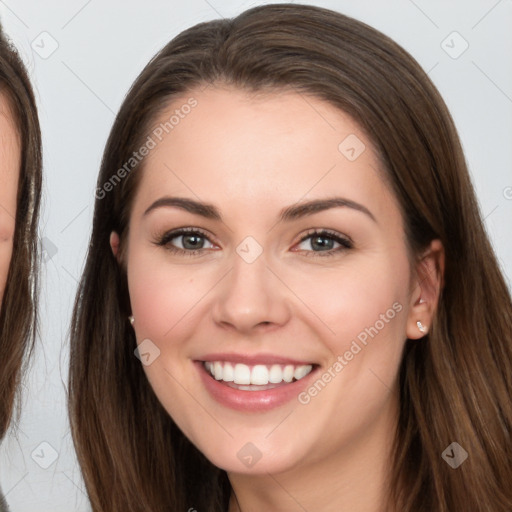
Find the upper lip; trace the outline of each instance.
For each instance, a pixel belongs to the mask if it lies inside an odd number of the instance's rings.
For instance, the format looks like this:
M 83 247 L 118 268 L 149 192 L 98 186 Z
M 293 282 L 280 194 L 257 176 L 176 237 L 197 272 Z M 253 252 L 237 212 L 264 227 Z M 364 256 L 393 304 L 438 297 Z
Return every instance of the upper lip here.
M 302 365 L 315 364 L 310 361 L 301 361 L 286 357 L 266 353 L 258 354 L 253 354 L 219 353 L 204 355 L 196 360 L 204 362 L 209 361 L 207 362 L 224 361 L 234 363 L 242 363 L 250 366 L 259 364 L 266 365 L 276 364 L 302 366 Z

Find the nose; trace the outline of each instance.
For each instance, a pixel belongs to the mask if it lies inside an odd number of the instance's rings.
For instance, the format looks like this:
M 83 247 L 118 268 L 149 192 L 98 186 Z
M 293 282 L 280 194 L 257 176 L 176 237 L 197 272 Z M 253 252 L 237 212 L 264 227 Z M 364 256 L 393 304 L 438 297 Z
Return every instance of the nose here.
M 274 329 L 287 323 L 290 317 L 290 304 L 286 286 L 276 277 L 275 270 L 269 268 L 264 252 L 250 264 L 237 254 L 233 254 L 233 265 L 231 270 L 218 286 L 213 311 L 214 321 L 221 326 L 247 335 L 256 332 L 261 332 Z

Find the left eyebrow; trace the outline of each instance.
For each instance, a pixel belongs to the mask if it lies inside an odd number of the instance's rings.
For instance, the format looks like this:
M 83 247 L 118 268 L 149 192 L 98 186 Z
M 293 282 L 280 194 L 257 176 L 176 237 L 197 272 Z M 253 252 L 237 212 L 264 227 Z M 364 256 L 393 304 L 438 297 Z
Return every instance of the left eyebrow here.
M 280 216 L 280 221 L 291 221 L 329 209 L 337 207 L 347 207 L 361 212 L 367 215 L 375 222 L 378 222 L 370 210 L 361 204 L 346 198 L 338 197 L 319 200 L 314 200 L 290 206 L 281 211 Z

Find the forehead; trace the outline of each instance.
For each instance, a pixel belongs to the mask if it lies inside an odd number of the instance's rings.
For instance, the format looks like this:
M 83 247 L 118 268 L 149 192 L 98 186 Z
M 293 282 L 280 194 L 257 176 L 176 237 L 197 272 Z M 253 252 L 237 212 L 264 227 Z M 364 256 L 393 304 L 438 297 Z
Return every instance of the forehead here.
M 366 202 L 371 201 L 374 208 L 390 213 L 390 207 L 397 208 L 393 195 L 382 179 L 382 171 L 371 142 L 361 128 L 349 115 L 330 104 L 313 96 L 288 91 L 254 94 L 236 88 L 211 86 L 203 90 L 196 89 L 174 100 L 157 119 L 152 136 L 156 145 L 146 158 L 138 196 L 139 202 L 147 202 L 164 193 L 192 196 L 219 202 L 221 209 L 236 205 L 252 210 L 267 206 L 287 204 L 309 197 L 325 197 L 342 193 L 355 201 Z

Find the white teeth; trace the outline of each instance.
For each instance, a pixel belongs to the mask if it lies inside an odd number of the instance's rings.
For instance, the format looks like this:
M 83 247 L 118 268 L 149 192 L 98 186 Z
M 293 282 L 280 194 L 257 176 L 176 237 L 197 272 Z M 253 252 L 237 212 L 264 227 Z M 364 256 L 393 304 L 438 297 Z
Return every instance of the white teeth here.
M 280 383 L 282 380 L 282 370 L 280 365 L 272 365 L 270 369 L 269 380 L 270 383 Z
M 252 368 L 251 374 L 251 384 L 259 385 L 263 385 L 268 384 L 269 378 L 269 372 L 266 366 L 262 365 L 257 365 Z
M 234 369 L 231 363 L 227 362 L 225 362 L 223 367 L 223 371 L 222 380 L 226 382 L 233 382 L 234 380 Z
M 301 379 L 308 374 L 310 370 L 309 370 L 307 366 L 300 366 L 295 368 L 294 373 L 293 375 L 296 380 L 300 380 Z
M 203 363 L 205 368 L 216 380 L 227 382 L 233 382 L 238 385 L 254 385 L 265 386 L 269 384 L 278 384 L 282 382 L 291 383 L 294 379 L 299 380 L 303 378 L 312 371 L 312 365 L 278 365 L 280 364 L 266 365 L 259 364 L 251 367 L 241 363 L 233 364 L 228 362 L 218 361 L 212 362 L 208 361 Z
M 223 368 L 222 363 L 218 362 L 215 362 L 214 365 L 214 378 L 217 380 L 222 380 L 223 376 Z
M 292 365 L 286 365 L 283 372 L 283 380 L 288 383 L 292 381 L 293 380 L 294 372 L 294 366 Z
M 251 370 L 247 365 L 243 364 L 236 364 L 234 370 L 234 383 L 237 384 L 242 384 L 242 385 L 251 383 Z

